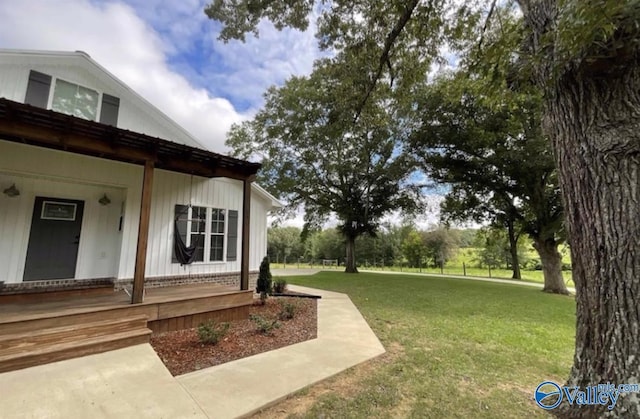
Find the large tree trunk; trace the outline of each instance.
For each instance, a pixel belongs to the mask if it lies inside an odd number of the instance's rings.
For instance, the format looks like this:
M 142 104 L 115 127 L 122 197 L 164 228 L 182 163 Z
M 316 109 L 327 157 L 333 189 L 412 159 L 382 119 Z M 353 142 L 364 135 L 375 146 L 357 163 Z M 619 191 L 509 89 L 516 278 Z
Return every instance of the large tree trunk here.
M 603 42 L 595 43 L 582 50 L 582 55 L 589 58 L 560 65 L 553 53 L 554 47 L 540 47 L 548 39 L 570 39 L 549 32 L 559 31 L 556 2 L 548 0 L 521 0 L 525 21 L 532 31 L 531 44 L 535 52 L 547 55 L 538 59 L 536 80 L 546 91 L 545 130 L 552 140 L 559 173 L 570 239 L 574 281 L 576 286 L 577 320 L 575 359 L 567 384 L 583 387 L 600 383 L 637 383 L 640 375 L 640 72 L 640 62 L 634 16 L 615 16 L 616 42 L 609 44 Z M 622 394 L 612 413 L 601 406 L 572 407 L 565 403 L 553 412 L 559 416 L 572 418 L 617 417 L 640 417 L 640 397 L 636 394 Z M 628 32 L 621 30 L 629 26 Z
M 583 75 L 566 76 L 558 84 L 558 98 L 554 101 L 550 101 L 548 123 L 555 147 L 569 229 L 573 267 L 573 277 L 577 291 L 577 327 L 574 366 L 568 381 L 573 385 L 584 386 L 607 382 L 618 383 L 638 382 L 640 367 L 640 195 L 639 191 L 640 179 L 640 75 L 637 63 L 631 64 L 624 76 L 591 81 Z M 617 413 L 628 412 L 625 417 L 640 417 L 640 397 L 626 397 L 618 401 Z M 605 410 L 566 408 L 567 417 L 592 417 L 603 414 Z
M 511 262 L 512 270 L 513 272 L 512 279 L 521 279 L 521 270 L 520 270 L 518 253 L 517 244 L 518 238 L 516 235 L 513 221 L 507 222 L 509 243 L 510 249 L 509 247 Z
M 346 242 L 346 256 L 345 273 L 359 273 L 356 266 L 355 253 L 355 237 L 347 237 Z
M 566 287 L 562 274 L 562 257 L 559 251 L 557 242 L 553 238 L 543 239 L 535 237 L 533 245 L 540 257 L 541 261 L 544 278 L 544 286 L 543 291 L 548 292 L 568 295 L 569 293 Z

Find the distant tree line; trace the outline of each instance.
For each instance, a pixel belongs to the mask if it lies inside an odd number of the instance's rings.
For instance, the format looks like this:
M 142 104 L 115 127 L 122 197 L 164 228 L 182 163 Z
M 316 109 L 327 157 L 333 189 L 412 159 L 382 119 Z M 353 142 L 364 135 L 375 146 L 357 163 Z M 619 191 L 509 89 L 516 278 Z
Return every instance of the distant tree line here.
M 356 242 L 356 264 L 361 267 L 403 266 L 412 268 L 443 267 L 458 255 L 459 249 L 474 249 L 473 256 L 468 262 L 470 267 L 513 269 L 513 262 L 508 235 L 506 229 L 487 227 L 480 229 L 457 229 L 440 226 L 427 230 L 422 230 L 410 224 L 400 225 L 382 225 L 375 237 L 365 236 L 359 237 Z M 345 251 L 344 238 L 337 228 L 329 228 L 312 232 L 303 241 L 301 229 L 296 227 L 273 227 L 268 229 L 268 256 L 272 263 L 298 264 L 319 263 L 323 260 L 337 260 L 338 265 L 345 266 Z M 523 238 L 518 245 L 518 265 L 524 269 L 541 269 L 540 259 L 530 257 L 531 242 Z

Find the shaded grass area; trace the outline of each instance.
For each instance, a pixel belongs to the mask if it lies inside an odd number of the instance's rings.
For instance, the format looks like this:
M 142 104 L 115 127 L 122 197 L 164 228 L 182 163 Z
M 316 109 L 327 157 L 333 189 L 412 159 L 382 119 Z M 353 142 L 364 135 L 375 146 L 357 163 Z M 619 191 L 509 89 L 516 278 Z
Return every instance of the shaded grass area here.
M 542 417 L 547 415 L 533 403 L 533 391 L 540 382 L 549 379 L 563 382 L 570 369 L 573 353 L 575 317 L 575 304 L 571 297 L 546 294 L 536 289 L 520 286 L 418 276 L 361 273 L 356 275 L 336 272 L 322 272 L 313 276 L 286 278 L 290 283 L 342 292 L 349 295 L 390 354 L 389 359 L 357 382 L 351 392 L 330 391 L 318 398 L 305 414 L 291 417 L 359 418 L 364 417 L 503 418 Z
M 505 269 L 492 269 L 490 277 L 488 268 L 466 267 L 466 270 L 462 265 L 458 266 L 448 264 L 442 269 L 442 274 L 447 275 L 464 276 L 462 275 L 470 276 L 499 279 L 512 279 L 512 271 Z M 374 270 L 379 270 L 400 272 L 441 274 L 440 268 L 423 268 L 419 270 L 418 268 L 402 268 L 394 266 L 382 268 L 378 267 L 368 267 L 363 269 Z M 521 270 L 522 281 L 527 282 L 531 282 L 543 284 L 544 280 L 543 272 L 535 270 Z M 571 270 L 562 272 L 565 283 L 568 287 L 573 287 L 572 274 Z
M 484 278 L 503 279 L 512 279 L 512 271 L 507 269 L 491 269 L 491 276 L 487 267 L 479 268 L 470 264 L 465 267 L 462 264 L 458 265 L 453 262 L 449 262 L 442 268 L 442 274 L 446 275 L 461 276 L 472 276 Z M 441 274 L 441 269 L 432 267 L 412 268 L 405 266 L 385 266 L 361 265 L 358 269 L 365 270 L 387 271 L 422 274 Z M 309 263 L 289 264 L 286 265 L 282 264 L 270 263 L 270 269 L 306 269 L 306 268 L 327 270 L 340 272 L 344 271 L 344 266 L 325 266 L 317 263 L 313 264 Z M 544 278 L 542 270 L 525 270 L 521 270 L 522 280 L 525 282 L 544 283 Z M 568 287 L 573 287 L 572 275 L 572 271 L 562 271 L 563 277 Z

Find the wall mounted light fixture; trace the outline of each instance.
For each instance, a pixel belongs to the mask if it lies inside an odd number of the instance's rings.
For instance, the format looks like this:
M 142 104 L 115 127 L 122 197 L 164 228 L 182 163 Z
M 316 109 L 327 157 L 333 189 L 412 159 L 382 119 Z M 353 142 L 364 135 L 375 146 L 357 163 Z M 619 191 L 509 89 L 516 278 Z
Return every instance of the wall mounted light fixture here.
M 9 197 L 11 198 L 16 197 L 20 195 L 20 191 L 16 188 L 15 184 L 14 184 L 8 188 L 4 189 L 3 193 Z
M 105 206 L 110 204 L 111 202 L 110 198 L 106 195 L 106 193 L 102 195 L 104 196 L 100 198 L 98 202 L 102 205 Z

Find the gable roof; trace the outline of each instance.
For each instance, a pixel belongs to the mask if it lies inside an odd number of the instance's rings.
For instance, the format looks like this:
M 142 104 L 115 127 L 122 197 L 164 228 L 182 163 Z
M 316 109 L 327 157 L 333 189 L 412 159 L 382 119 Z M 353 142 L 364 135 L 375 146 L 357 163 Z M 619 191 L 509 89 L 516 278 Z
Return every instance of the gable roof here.
M 57 64 L 62 63 L 77 66 L 87 71 L 111 87 L 116 96 L 128 101 L 135 107 L 143 111 L 159 125 L 171 132 L 170 141 L 206 150 L 205 146 L 190 133 L 151 103 L 93 59 L 84 51 L 48 51 L 36 50 L 0 49 L 0 57 L 12 57 L 12 60 L 29 59 L 44 61 Z M 145 133 L 152 136 L 157 136 L 157 133 Z

